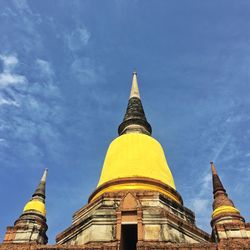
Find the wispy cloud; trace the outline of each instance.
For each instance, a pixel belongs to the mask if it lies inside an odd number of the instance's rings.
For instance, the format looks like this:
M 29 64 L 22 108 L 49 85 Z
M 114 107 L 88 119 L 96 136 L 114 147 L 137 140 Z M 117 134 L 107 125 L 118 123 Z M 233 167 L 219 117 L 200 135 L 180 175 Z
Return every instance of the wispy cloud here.
M 198 181 L 198 185 L 200 186 L 199 191 L 195 196 L 195 197 L 190 200 L 190 205 L 193 211 L 195 212 L 198 225 L 207 230 L 209 227 L 209 221 L 211 217 L 211 211 L 212 213 L 211 204 L 212 203 L 211 196 L 212 192 L 211 185 L 211 173 L 206 171 L 201 177 Z
M 25 76 L 19 74 L 15 74 L 14 72 L 14 68 L 18 65 L 19 62 L 17 57 L 13 55 L 5 56 L 7 55 L 1 55 L 0 53 L 0 58 L 3 64 L 3 71 L 4 72 L 0 73 L 0 87 L 3 88 L 7 86 L 21 84 L 25 83 L 27 80 Z
M 94 60 L 88 57 L 85 57 L 81 58 L 76 58 L 72 63 L 71 68 L 72 74 L 76 77 L 79 82 L 79 83 L 84 84 L 86 85 L 91 84 L 98 82 L 100 82 L 99 83 L 103 81 L 104 70 L 102 66 L 97 64 Z
M 193 209 L 195 209 L 195 211 L 204 213 L 205 212 L 207 216 L 207 214 L 208 206 L 210 201 L 208 200 L 210 199 L 206 199 L 202 198 L 204 199 L 198 197 L 198 198 L 192 200 L 193 204 Z
M 90 32 L 88 31 L 86 27 L 79 27 L 75 29 L 69 34 L 65 34 L 67 44 L 68 44 L 69 49 L 70 49 L 73 51 L 78 50 L 82 48 L 87 45 L 91 36 Z
M 5 55 L 0 55 L 0 59 L 3 61 L 4 65 L 4 71 L 8 72 L 14 67 L 18 64 L 18 60 L 16 56 L 12 55 L 7 56 Z
M 3 73 L 0 75 L 11 75 L 12 81 L 5 82 L 0 93 L 0 104 L 1 120 L 0 135 L 5 141 L 15 152 L 16 156 L 22 155 L 23 158 L 34 158 L 39 159 L 42 163 L 45 152 L 51 153 L 60 150 L 60 141 L 61 135 L 53 124 L 61 123 L 62 113 L 60 105 L 60 100 L 61 96 L 60 91 L 55 81 L 53 68 L 50 62 L 46 60 L 38 58 L 34 59 L 33 65 L 29 67 L 29 71 L 22 69 L 22 75 L 12 73 L 19 64 L 19 58 L 12 55 L 0 55 L 3 62 Z M 12 160 L 8 159 L 3 165 L 8 165 L 12 164 Z M 27 149 L 25 152 L 21 152 L 23 147 Z M 4 154 L 4 148 L 2 148 L 0 153 Z M 58 157 L 58 154 L 54 153 L 55 157 Z M 44 145 L 42 148 L 38 145 Z M 11 108 L 4 109 L 8 106 Z M 36 79 L 35 81 L 30 79 Z
M 6 72 L 0 74 L 0 85 L 1 87 L 5 87 L 9 85 L 13 85 L 20 84 L 26 82 L 26 80 L 24 76 L 13 74 Z
M 212 149 L 214 152 L 214 156 L 212 156 L 212 160 L 216 162 L 217 160 L 220 156 L 220 155 L 223 151 L 226 146 L 230 140 L 231 135 L 230 137 L 230 135 L 226 135 L 226 138 L 219 144 L 215 144 L 213 148 Z
M 31 12 L 30 8 L 26 0 L 13 0 L 13 1 L 15 5 L 19 10 L 23 10 L 26 11 Z
M 3 105 L 13 105 L 17 107 L 19 107 L 19 104 L 15 101 L 13 100 L 9 100 L 4 98 L 0 96 L 0 106 Z
M 54 75 L 54 72 L 52 68 L 50 63 L 48 61 L 44 60 L 38 58 L 36 61 L 37 64 L 43 74 L 50 77 Z

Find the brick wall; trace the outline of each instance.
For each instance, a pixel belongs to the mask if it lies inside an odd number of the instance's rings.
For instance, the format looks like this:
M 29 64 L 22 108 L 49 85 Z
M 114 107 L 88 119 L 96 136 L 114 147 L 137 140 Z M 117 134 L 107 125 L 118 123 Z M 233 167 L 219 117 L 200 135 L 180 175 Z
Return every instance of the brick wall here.
M 182 244 L 174 243 L 176 244 L 167 243 L 145 242 L 139 242 L 137 246 L 137 250 L 238 250 L 236 249 L 245 250 L 250 250 L 250 239 L 231 239 L 229 240 L 224 240 L 217 244 L 213 243 L 204 243 L 186 244 Z M 118 250 L 118 243 L 108 243 L 104 246 L 99 244 L 93 244 L 89 246 L 78 246 L 56 245 L 47 245 L 25 244 L 0 244 L 0 250 Z

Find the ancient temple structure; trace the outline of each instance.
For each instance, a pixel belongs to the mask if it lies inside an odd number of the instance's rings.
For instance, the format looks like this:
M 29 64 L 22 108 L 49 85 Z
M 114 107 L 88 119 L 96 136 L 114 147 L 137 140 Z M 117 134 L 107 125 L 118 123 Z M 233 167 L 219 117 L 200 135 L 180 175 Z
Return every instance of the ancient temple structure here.
M 104 162 L 98 185 L 90 196 L 87 204 L 74 213 L 72 224 L 56 236 L 56 245 L 51 246 L 47 245 L 45 199 L 45 183 L 47 171 L 43 175 L 42 179 L 31 200 L 26 205 L 22 214 L 12 227 L 8 227 L 4 241 L 0 246 L 0 249 L 34 249 L 87 249 L 106 249 L 133 250 L 138 249 L 145 250 L 156 249 L 160 250 L 171 249 L 250 249 L 250 224 L 245 222 L 243 217 L 228 196 L 216 171 L 215 166 L 211 163 L 214 201 L 211 219 L 212 234 L 208 234 L 196 226 L 194 213 L 185 206 L 181 196 L 177 190 L 161 144 L 151 136 L 153 130 L 146 118 L 140 97 L 136 73 L 134 71 L 132 79 L 132 87 L 126 112 L 123 120 L 118 129 L 118 137 L 112 141 L 108 149 Z
M 40 244 L 45 244 L 49 241 L 46 235 L 47 228 L 46 219 L 45 195 L 45 191 L 47 172 L 47 168 L 43 175 L 37 188 L 32 196 L 31 200 L 26 204 L 21 215 L 15 222 L 13 227 L 7 227 L 6 234 L 3 243 L 25 243 L 30 242 Z

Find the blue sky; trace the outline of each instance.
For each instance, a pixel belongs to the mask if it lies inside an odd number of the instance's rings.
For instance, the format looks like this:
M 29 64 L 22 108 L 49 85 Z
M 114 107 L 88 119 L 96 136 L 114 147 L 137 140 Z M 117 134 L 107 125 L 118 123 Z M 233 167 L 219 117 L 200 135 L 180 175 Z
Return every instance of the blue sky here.
M 212 199 L 210 167 L 209 162 L 213 160 L 230 197 L 245 218 L 249 222 L 250 144 L 250 14 L 250 2 L 245 0 L 205 1 L 192 0 L 188 1 L 145 0 L 69 1 L 44 1 L 0 0 L 0 187 L 1 207 L 0 240 L 4 235 L 6 226 L 12 225 L 21 213 L 24 205 L 30 198 L 46 166 L 49 170 L 47 185 L 47 210 L 49 243 L 54 243 L 56 235 L 70 225 L 72 214 L 84 205 L 97 183 L 108 145 L 117 135 L 117 128 L 124 115 L 130 90 L 132 70 L 137 69 L 141 97 L 147 117 L 153 128 L 153 135 L 163 146 L 179 192 L 183 196 L 184 204 L 195 212 L 197 225 L 209 232 Z

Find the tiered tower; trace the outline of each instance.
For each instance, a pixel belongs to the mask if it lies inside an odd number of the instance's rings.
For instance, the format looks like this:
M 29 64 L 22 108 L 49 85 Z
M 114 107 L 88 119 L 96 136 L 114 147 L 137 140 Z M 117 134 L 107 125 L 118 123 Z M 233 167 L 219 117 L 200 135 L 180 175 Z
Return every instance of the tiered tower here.
M 46 244 L 48 240 L 46 234 L 47 228 L 46 219 L 45 196 L 46 181 L 47 173 L 47 169 L 45 169 L 44 173 L 41 179 L 37 188 L 32 196 L 31 200 L 26 204 L 21 215 L 15 222 L 13 227 L 7 227 L 7 231 L 3 243 L 29 243 Z
M 218 175 L 213 162 L 211 162 L 212 177 L 213 185 L 213 195 L 214 193 L 213 210 L 211 223 L 212 229 L 212 236 L 215 241 L 218 242 L 225 240 L 232 239 L 230 240 L 237 239 L 245 239 L 250 238 L 250 225 L 245 223 L 245 219 L 241 215 L 239 210 L 235 207 L 233 202 L 228 196 Z
M 164 152 L 159 142 L 151 136 L 152 131 L 151 127 L 146 118 L 140 97 L 136 72 L 134 72 L 132 78 L 132 84 L 130 96 L 126 112 L 123 120 L 118 129 L 119 136 L 111 142 L 107 152 L 99 182 L 95 191 L 90 195 L 89 203 L 78 211 L 73 216 L 73 222 L 71 226 L 57 236 L 57 244 L 79 245 L 84 244 L 90 247 L 96 245 L 108 245 L 112 244 L 119 247 L 120 250 L 128 249 L 132 250 L 144 242 L 173 243 L 197 243 L 201 242 L 205 243 L 209 241 L 209 235 L 200 229 L 196 227 L 194 213 L 183 205 L 183 201 L 176 189 L 173 177 L 165 157 Z

